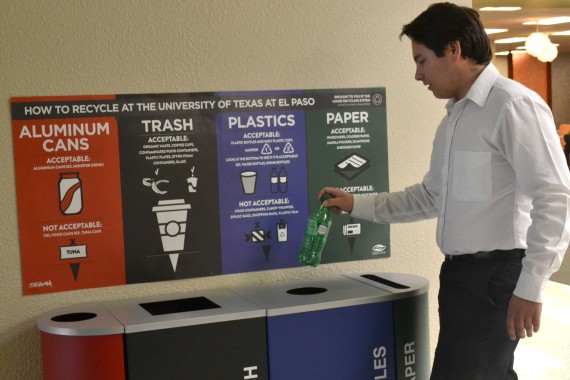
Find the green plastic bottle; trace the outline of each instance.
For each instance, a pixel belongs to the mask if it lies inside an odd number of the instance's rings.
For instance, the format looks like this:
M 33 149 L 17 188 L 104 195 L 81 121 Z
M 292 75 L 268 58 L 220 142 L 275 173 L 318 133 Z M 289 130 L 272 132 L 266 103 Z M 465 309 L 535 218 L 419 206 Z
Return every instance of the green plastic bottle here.
M 324 194 L 321 198 L 321 204 L 318 210 L 309 215 L 308 222 L 304 234 L 303 242 L 297 258 L 298 263 L 315 267 L 319 265 L 321 260 L 321 255 L 325 245 L 326 241 L 332 222 L 331 212 L 329 208 L 322 205 L 325 200 L 331 198 L 329 194 Z

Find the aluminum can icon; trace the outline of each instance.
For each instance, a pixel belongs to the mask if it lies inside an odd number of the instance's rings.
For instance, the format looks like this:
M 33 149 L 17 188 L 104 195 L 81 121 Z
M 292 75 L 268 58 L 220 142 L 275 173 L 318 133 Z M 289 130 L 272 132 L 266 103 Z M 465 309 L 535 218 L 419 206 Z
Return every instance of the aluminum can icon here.
M 59 207 L 62 214 L 67 215 L 72 215 L 81 213 L 83 208 L 82 183 L 78 172 L 72 172 L 70 173 L 60 173 L 59 184 Z

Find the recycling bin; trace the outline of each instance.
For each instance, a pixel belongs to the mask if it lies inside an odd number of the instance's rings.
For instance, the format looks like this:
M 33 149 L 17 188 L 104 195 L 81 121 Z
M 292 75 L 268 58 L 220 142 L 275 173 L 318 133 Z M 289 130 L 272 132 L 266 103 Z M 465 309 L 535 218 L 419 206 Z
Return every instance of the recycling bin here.
M 346 275 L 348 277 L 377 288 L 392 293 L 392 303 L 394 319 L 394 333 L 396 365 L 396 379 L 428 379 L 430 375 L 429 322 L 428 311 L 428 290 L 429 284 L 428 280 L 422 277 L 409 274 L 393 273 L 365 273 Z
M 267 330 L 269 371 L 271 380 L 311 380 L 320 379 L 335 380 L 358 379 L 395 379 L 395 370 L 392 293 L 343 276 L 319 279 L 281 283 L 265 286 L 234 288 L 233 291 L 267 310 Z
M 136 301 L 120 302 L 112 302 L 105 304 L 112 315 L 124 326 L 125 358 L 129 380 L 182 379 L 186 380 L 221 379 L 227 380 L 260 379 L 268 379 L 265 310 L 250 302 L 230 292 L 221 290 L 180 294 L 175 296 L 150 298 Z
M 44 380 L 112 379 L 125 380 L 123 340 L 124 326 L 118 321 L 100 304 L 86 304 L 57 309 L 38 317 L 37 322 L 41 337 L 42 359 Z
M 196 379 L 250 380 L 254 379 L 289 380 L 403 379 L 427 379 L 429 375 L 428 280 L 417 276 L 393 273 L 349 274 L 348 275 L 221 290 L 195 292 L 133 300 L 81 305 L 58 309 L 40 316 L 36 321 L 41 333 L 44 380 L 111 379 L 115 380 Z

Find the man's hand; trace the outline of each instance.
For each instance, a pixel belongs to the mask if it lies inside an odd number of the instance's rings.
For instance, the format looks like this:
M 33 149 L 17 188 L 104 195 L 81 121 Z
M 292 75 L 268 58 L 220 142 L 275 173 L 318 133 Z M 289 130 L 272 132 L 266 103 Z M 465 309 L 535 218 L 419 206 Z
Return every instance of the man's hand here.
M 514 295 L 513 295 L 510 301 L 507 317 L 507 331 L 510 339 L 515 340 L 517 336 L 522 339 L 526 337 L 532 337 L 533 333 L 539 332 L 542 307 L 542 304 L 522 299 Z
M 348 213 L 352 212 L 353 206 L 353 198 L 352 194 L 336 188 L 329 187 L 325 187 L 321 189 L 317 197 L 320 200 L 323 194 L 329 194 L 331 198 L 323 203 L 323 205 L 330 208 L 333 213 L 338 214 L 342 212 L 346 212 Z

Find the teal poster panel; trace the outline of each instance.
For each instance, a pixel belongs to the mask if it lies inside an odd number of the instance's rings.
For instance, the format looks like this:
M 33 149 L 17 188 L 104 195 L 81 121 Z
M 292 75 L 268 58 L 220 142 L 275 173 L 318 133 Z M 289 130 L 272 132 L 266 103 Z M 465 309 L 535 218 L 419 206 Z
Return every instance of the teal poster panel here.
M 355 194 L 371 194 L 388 191 L 388 161 L 386 119 L 386 98 L 385 89 L 350 89 L 337 91 L 332 94 L 327 107 L 307 111 L 307 146 L 316 148 L 308 150 L 309 194 L 310 208 L 314 209 L 319 206 L 315 196 L 323 186 L 336 187 Z M 322 263 L 328 263 L 386 257 L 390 256 L 389 225 L 381 225 L 351 218 L 347 214 L 333 218 L 333 224 L 322 257 Z

